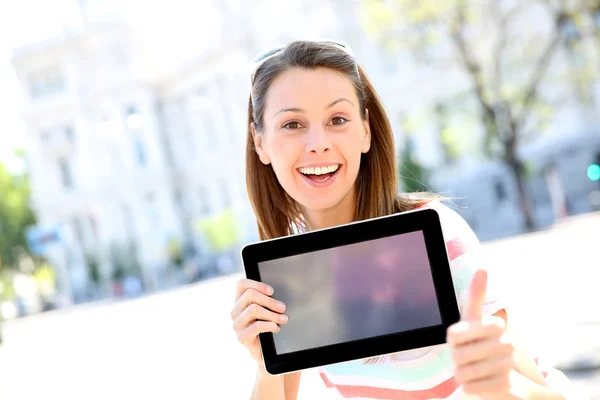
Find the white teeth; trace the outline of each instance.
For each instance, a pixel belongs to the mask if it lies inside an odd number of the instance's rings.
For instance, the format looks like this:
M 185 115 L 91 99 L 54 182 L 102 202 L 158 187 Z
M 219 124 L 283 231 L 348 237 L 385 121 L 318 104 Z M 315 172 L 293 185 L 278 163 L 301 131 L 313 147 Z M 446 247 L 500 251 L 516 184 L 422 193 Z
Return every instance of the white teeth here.
M 328 173 L 335 172 L 339 168 L 339 164 L 332 164 L 332 165 L 320 167 L 303 167 L 299 169 L 300 172 L 306 175 L 322 175 Z

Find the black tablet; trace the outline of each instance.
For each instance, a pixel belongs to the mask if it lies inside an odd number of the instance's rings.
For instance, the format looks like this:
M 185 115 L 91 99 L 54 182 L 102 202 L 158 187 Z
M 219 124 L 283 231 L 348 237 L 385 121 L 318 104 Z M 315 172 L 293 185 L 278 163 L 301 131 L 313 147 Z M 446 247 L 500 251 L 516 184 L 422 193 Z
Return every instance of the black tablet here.
M 285 303 L 289 321 L 275 334 L 269 333 L 261 334 L 260 339 L 266 370 L 273 375 L 444 343 L 448 327 L 459 320 L 460 316 L 439 217 L 435 210 L 424 209 L 246 245 L 241 251 L 247 278 L 264 282 L 274 288 L 274 298 Z

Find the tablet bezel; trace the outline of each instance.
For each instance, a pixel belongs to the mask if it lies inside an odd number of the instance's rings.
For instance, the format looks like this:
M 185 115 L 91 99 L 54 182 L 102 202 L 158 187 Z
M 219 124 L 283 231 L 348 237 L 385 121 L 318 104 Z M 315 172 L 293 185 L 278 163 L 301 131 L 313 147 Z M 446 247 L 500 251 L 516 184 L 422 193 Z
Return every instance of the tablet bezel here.
M 242 249 L 241 254 L 247 278 L 261 282 L 258 264 L 262 262 L 366 241 L 418 231 L 422 231 L 424 238 L 442 322 L 438 325 L 419 329 L 335 344 L 277 355 L 273 333 L 263 333 L 259 335 L 266 370 L 272 376 L 332 364 L 366 358 L 445 343 L 447 327 L 459 321 L 460 313 L 451 274 L 450 266 L 438 212 L 428 208 L 328 228 L 249 244 Z

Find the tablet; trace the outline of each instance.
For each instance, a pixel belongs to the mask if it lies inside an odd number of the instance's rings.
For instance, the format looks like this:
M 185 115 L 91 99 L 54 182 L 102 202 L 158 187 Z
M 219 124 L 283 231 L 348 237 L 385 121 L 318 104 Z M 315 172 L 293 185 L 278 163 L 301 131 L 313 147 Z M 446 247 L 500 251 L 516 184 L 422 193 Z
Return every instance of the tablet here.
M 241 253 L 247 278 L 266 283 L 274 288 L 273 297 L 285 303 L 288 322 L 282 325 L 278 333 L 262 333 L 259 337 L 267 372 L 276 375 L 325 365 L 366 358 L 445 343 L 447 327 L 459 320 L 460 315 L 438 213 L 432 209 L 423 209 L 250 244 L 244 247 Z

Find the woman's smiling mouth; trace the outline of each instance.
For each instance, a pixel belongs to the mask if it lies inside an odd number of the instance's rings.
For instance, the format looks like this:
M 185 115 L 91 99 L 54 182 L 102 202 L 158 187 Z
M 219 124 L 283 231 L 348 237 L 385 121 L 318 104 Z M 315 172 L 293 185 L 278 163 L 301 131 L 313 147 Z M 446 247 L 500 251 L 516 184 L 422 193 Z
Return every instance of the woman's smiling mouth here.
M 323 163 L 319 164 L 313 164 L 308 166 L 297 168 L 298 172 L 302 175 L 307 182 L 313 186 L 320 187 L 328 186 L 334 181 L 340 170 L 342 165 L 338 163 Z

